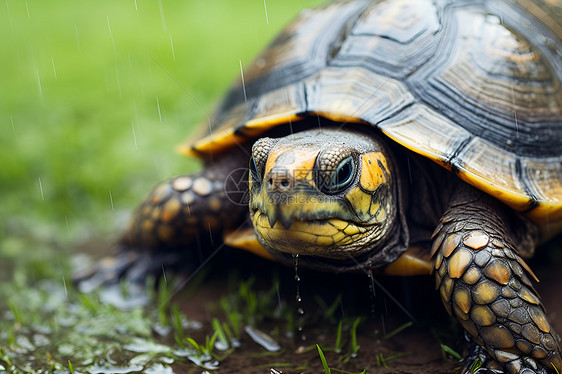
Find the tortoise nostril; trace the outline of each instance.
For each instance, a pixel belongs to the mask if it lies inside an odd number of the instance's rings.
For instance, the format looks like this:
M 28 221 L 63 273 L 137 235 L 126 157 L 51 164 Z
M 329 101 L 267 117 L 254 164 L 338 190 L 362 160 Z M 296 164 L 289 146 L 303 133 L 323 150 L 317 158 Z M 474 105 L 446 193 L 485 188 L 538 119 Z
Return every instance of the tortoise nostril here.
M 280 182 L 280 186 L 284 188 L 290 187 L 289 186 L 290 184 L 288 180 L 286 179 L 282 179 Z
M 267 182 L 268 183 L 268 187 L 271 187 L 269 188 L 273 187 L 273 179 L 271 178 L 269 178 Z

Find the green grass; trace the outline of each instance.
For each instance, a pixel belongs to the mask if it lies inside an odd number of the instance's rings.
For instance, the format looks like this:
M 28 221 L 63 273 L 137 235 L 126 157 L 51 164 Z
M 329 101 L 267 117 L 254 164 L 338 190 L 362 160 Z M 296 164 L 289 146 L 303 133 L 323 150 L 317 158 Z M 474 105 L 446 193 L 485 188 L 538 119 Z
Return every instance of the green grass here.
M 302 8 L 321 2 L 317 0 L 267 1 L 267 23 L 263 2 L 207 0 L 171 1 L 113 1 L 79 2 L 67 0 L 5 0 L 0 11 L 0 144 L 0 314 L 10 313 L 13 319 L 3 321 L 0 331 L 0 365 L 9 368 L 23 359 L 9 355 L 25 340 L 30 326 L 49 329 L 49 337 L 60 337 L 57 343 L 61 356 L 73 348 L 87 356 L 108 353 L 99 349 L 113 349 L 67 327 L 60 329 L 60 316 L 72 320 L 72 326 L 89 323 L 122 325 L 129 328 L 130 336 L 146 339 L 150 334 L 146 329 L 147 318 L 138 311 L 119 313 L 100 304 L 94 296 L 76 294 L 69 285 L 73 266 L 68 256 L 79 245 L 91 246 L 96 251 L 110 251 L 109 245 L 125 225 L 130 211 L 140 202 L 155 183 L 172 175 L 192 172 L 198 168 L 198 162 L 180 157 L 174 151 L 176 144 L 194 135 L 230 84 L 240 77 L 240 62 L 245 66 Z M 186 342 L 179 312 L 167 303 L 169 293 L 162 291 L 162 306 L 149 320 L 173 327 L 179 341 Z M 81 357 L 54 358 L 48 351 L 34 364 L 58 370 L 79 371 Z M 239 335 L 238 326 L 231 326 L 234 331 L 224 330 L 225 335 Z M 63 284 L 69 287 L 68 299 L 60 295 Z M 44 305 L 51 307 L 47 312 L 58 319 L 45 319 Z M 12 372 L 34 372 L 28 367 L 20 366 Z M 127 343 L 112 335 L 105 337 L 121 344 Z M 99 314 L 113 319 L 108 322 L 96 319 Z M 58 299 L 50 294 L 56 285 Z M 66 328 L 72 335 L 58 335 Z
M 17 234 L 80 240 L 109 232 L 113 233 L 116 222 L 122 226 L 123 217 L 119 212 L 128 212 L 156 182 L 170 176 L 195 170 L 197 163 L 174 154 L 176 144 L 194 134 L 227 88 L 240 74 L 239 59 L 245 66 L 300 9 L 320 1 L 316 0 L 267 1 L 268 25 L 263 2 L 206 0 L 174 1 L 99 1 L 87 3 L 70 1 L 6 0 L 0 12 L 0 32 L 3 36 L 0 51 L 0 158 L 0 239 Z M 160 63 L 197 101 L 192 100 L 162 69 Z

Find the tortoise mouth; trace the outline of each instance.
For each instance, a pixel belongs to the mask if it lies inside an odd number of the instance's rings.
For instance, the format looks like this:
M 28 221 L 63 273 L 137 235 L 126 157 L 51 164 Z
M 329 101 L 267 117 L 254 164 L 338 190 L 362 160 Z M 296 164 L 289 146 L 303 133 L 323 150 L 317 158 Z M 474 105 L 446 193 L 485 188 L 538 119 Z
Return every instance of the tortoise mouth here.
M 333 217 L 325 219 L 295 219 L 287 226 L 278 221 L 271 226 L 267 215 L 258 210 L 253 213 L 252 219 L 256 234 L 261 244 L 270 250 L 293 254 L 314 255 L 323 257 L 340 258 L 348 257 L 361 249 L 363 240 L 370 230 L 367 226 L 360 225 Z

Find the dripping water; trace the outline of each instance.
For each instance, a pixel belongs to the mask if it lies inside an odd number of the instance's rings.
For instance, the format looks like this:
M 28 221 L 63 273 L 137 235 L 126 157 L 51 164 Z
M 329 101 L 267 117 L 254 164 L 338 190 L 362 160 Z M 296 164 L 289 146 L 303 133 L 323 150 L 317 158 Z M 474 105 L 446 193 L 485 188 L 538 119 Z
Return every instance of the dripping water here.
M 372 269 L 371 270 L 370 265 L 367 273 L 369 281 L 369 285 L 370 305 L 370 313 L 371 317 L 374 317 L 375 313 L 375 301 L 376 295 L 374 281 Z
M 306 337 L 303 330 L 304 320 L 304 315 L 305 313 L 301 293 L 300 291 L 301 279 L 298 272 L 298 262 L 299 254 L 293 254 L 293 259 L 295 274 L 294 278 L 296 282 L 296 297 L 297 327 L 296 336 L 295 336 L 297 343 L 301 342 L 306 341 Z

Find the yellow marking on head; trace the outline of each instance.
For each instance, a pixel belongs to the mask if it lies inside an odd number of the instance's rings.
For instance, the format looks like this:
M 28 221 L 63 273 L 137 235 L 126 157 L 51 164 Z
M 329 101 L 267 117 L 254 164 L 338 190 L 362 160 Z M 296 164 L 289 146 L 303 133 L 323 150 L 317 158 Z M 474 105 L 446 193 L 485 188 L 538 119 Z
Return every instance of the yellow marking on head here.
M 376 215 L 375 218 L 377 222 L 381 222 L 385 220 L 387 216 L 386 211 L 384 208 L 381 208 Z
M 360 187 L 356 186 L 349 191 L 345 196 L 351 204 L 358 215 L 362 216 L 363 219 L 370 219 L 370 213 L 369 215 L 370 208 L 372 195 L 364 192 Z
M 391 182 L 386 179 L 386 175 L 390 176 L 390 172 L 388 166 L 385 156 L 380 152 L 372 152 L 361 156 L 361 165 L 362 163 L 360 183 L 363 188 L 370 191 L 375 191 L 379 185 Z M 380 167 L 379 163 L 383 166 L 384 170 Z
M 254 227 L 257 235 L 262 239 L 266 246 L 270 247 L 274 250 L 288 253 L 309 254 L 320 254 L 327 257 L 333 255 L 337 257 L 345 257 L 344 253 L 335 253 L 333 250 L 347 244 L 354 242 L 354 236 L 348 234 L 341 229 L 345 227 L 355 227 L 342 220 L 333 218 L 323 221 L 305 221 L 295 220 L 289 229 L 284 228 L 278 221 L 273 227 L 270 227 L 266 216 L 258 212 L 253 215 Z M 358 228 L 354 232 L 354 234 L 363 232 L 362 228 Z
M 371 216 L 374 216 L 376 214 L 380 207 L 380 203 L 376 202 L 378 203 L 373 203 L 370 208 L 369 212 Z
M 315 163 L 316 157 L 319 151 L 317 148 L 309 149 L 295 149 L 294 145 L 288 144 L 289 145 L 279 146 L 272 150 L 268 156 L 268 160 L 265 166 L 265 176 L 275 167 L 282 167 L 286 171 L 288 175 L 296 180 L 300 180 L 313 181 L 313 175 L 312 171 Z

